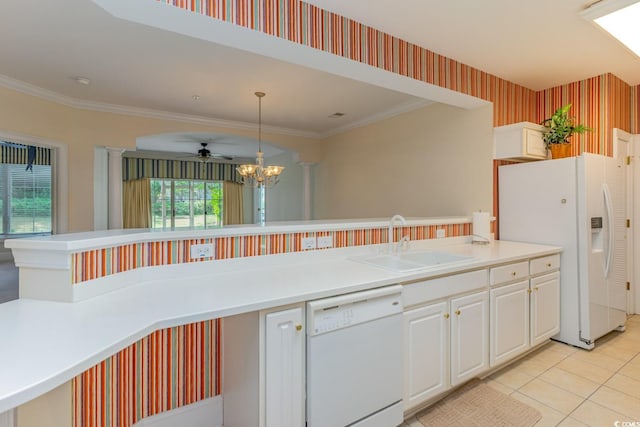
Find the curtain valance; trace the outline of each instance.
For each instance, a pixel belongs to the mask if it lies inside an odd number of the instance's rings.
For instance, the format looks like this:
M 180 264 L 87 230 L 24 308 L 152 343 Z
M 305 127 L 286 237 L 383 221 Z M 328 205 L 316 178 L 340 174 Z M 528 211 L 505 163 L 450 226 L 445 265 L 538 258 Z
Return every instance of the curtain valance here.
M 186 161 L 162 159 L 150 159 L 142 158 L 124 157 L 122 175 L 124 181 L 143 178 L 164 179 L 184 179 L 197 180 L 242 182 L 241 176 L 236 171 L 237 164 L 220 163 L 210 162 L 203 163 L 196 161 Z
M 9 164 L 29 164 L 30 157 L 29 153 L 30 149 L 33 157 L 32 165 L 51 165 L 51 148 L 31 146 L 4 141 L 0 141 L 0 163 Z

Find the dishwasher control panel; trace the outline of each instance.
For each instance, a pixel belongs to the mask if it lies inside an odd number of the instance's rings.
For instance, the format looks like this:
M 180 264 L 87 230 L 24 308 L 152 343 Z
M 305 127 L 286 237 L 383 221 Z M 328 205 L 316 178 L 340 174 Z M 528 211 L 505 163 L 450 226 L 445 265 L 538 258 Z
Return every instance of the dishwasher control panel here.
M 314 335 L 322 334 L 391 315 L 402 313 L 403 308 L 401 294 L 401 286 L 396 285 L 382 288 L 313 301 L 307 303 L 307 335 Z
M 322 333 L 350 326 L 352 324 L 354 317 L 354 311 L 351 305 L 341 306 L 332 308 L 328 308 L 317 313 L 314 319 L 315 324 L 313 325 L 314 333 Z

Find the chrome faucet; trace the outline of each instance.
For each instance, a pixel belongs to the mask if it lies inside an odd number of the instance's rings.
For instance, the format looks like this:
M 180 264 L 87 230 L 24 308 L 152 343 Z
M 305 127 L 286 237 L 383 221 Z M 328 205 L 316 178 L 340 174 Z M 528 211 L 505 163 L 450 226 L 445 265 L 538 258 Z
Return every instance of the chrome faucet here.
M 404 236 L 403 238 L 399 240 L 394 251 L 393 246 L 394 244 L 393 239 L 394 222 L 399 221 L 403 225 L 407 224 L 405 219 L 403 216 L 396 214 L 391 219 L 389 223 L 388 232 L 388 240 L 387 253 L 397 253 L 400 246 L 404 242 L 408 242 L 408 236 Z

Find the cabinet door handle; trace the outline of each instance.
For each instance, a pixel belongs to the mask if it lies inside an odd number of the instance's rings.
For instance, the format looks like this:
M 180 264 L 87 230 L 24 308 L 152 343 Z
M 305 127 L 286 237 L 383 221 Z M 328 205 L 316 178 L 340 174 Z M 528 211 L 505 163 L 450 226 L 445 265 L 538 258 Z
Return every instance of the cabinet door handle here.
M 297 330 L 295 331 L 300 331 L 302 330 L 302 326 L 301 324 L 297 324 L 295 328 Z
M 456 310 L 455 313 L 455 314 L 459 316 L 461 313 L 461 311 L 460 310 Z
M 527 291 L 530 295 L 532 292 L 532 290 L 531 289 L 527 289 Z
M 450 315 L 449 313 L 445 313 L 444 316 L 445 319 L 447 319 L 451 316 Z

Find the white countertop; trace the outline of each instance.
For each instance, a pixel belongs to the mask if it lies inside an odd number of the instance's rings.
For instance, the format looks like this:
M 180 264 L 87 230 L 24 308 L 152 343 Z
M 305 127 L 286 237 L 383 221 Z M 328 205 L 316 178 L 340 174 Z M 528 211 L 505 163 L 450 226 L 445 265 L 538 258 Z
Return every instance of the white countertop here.
M 524 258 L 542 256 L 559 252 L 562 248 L 511 242 L 494 242 L 485 246 L 462 243 L 463 239 L 450 239 L 412 242 L 412 250 L 426 249 L 445 243 L 450 243 L 437 249 L 474 257 L 470 261 L 449 266 L 402 273 L 396 273 L 353 261 L 347 257 L 369 253 L 380 248 L 373 246 L 244 258 L 146 268 L 144 282 L 80 302 L 66 303 L 21 299 L 0 305 L 0 413 L 26 402 L 49 391 L 138 340 L 158 329 L 243 313 L 372 288 L 479 268 Z
M 192 229 L 188 228 L 174 229 L 120 229 L 51 235 L 5 240 L 5 248 L 56 251 L 80 251 L 139 242 L 166 240 L 173 240 L 266 234 L 325 231 L 348 230 L 368 228 L 387 228 L 389 224 L 389 218 L 368 218 L 366 219 L 312 220 L 304 221 L 270 222 L 263 226 L 253 224 L 235 225 L 230 225 L 219 228 L 205 229 Z M 468 223 L 472 221 L 472 217 L 412 218 L 407 217 L 405 226 L 452 224 Z

